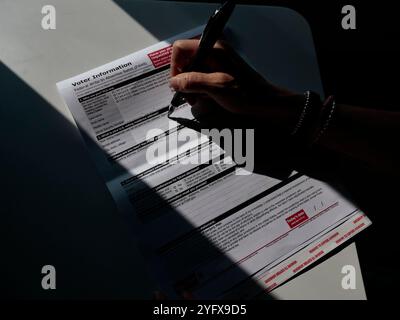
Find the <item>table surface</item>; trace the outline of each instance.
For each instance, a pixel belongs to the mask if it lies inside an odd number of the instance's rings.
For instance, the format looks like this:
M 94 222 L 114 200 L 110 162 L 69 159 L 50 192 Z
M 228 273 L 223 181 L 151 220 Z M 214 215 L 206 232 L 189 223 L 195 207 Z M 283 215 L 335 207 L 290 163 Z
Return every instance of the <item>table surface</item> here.
M 56 90 L 55 83 L 146 47 L 168 37 L 205 23 L 215 4 L 209 4 L 148 1 L 106 0 L 3 0 L 0 4 L 0 59 L 3 64 L 1 81 L 19 96 L 10 98 L 9 108 L 2 108 L 1 127 L 9 129 L 4 149 L 10 155 L 8 160 L 1 160 L 0 165 L 7 170 L 10 181 L 19 181 L 18 187 L 10 184 L 8 189 L 10 201 L 19 203 L 7 206 L 13 214 L 8 222 L 19 230 L 12 235 L 18 246 L 24 248 L 19 254 L 9 253 L 22 264 L 15 270 L 22 273 L 20 289 L 9 288 L 12 295 L 27 297 L 49 297 L 37 286 L 33 288 L 32 278 L 40 264 L 55 264 L 60 278 L 58 297 L 85 298 L 107 297 L 136 298 L 149 296 L 153 285 L 127 227 L 119 217 L 112 199 L 92 164 L 70 114 Z M 228 36 L 233 44 L 258 71 L 277 83 L 298 91 L 310 89 L 323 94 L 311 32 L 306 21 L 291 9 L 242 5 L 237 7 L 231 20 Z M 332 257 L 273 291 L 272 296 L 279 299 L 366 299 L 355 243 L 352 243 Z M 56 7 L 57 29 L 46 31 L 41 28 L 41 7 L 50 3 Z M 343 290 L 341 286 L 342 268 L 346 265 L 354 265 L 356 272 L 356 290 Z M 18 123 L 8 124 L 13 117 L 18 117 Z M 29 236 L 29 245 L 22 241 Z M 28 212 L 35 212 L 34 218 Z

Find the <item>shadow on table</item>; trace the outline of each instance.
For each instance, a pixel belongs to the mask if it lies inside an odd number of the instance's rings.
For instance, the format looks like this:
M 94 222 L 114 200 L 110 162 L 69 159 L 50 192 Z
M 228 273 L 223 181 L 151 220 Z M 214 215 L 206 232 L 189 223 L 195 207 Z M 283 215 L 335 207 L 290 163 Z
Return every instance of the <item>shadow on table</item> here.
M 138 281 L 147 281 L 137 264 L 138 258 L 134 255 L 135 243 L 129 236 L 132 232 L 119 216 L 102 180 L 96 173 L 87 157 L 76 128 L 50 105 L 19 79 L 2 64 L 0 71 L 3 89 L 8 93 L 3 97 L 1 110 L 2 156 L 0 162 L 3 171 L 1 191 L 5 200 L 2 206 L 2 234 L 7 245 L 3 255 L 1 270 L 3 275 L 1 295 L 8 298 L 131 298 Z M 155 192 L 142 181 L 140 187 L 146 196 L 148 205 L 157 203 L 157 213 L 152 220 L 161 216 L 168 217 L 169 223 L 179 225 L 185 236 L 186 241 L 172 244 L 160 254 L 166 263 L 165 270 L 170 268 L 176 255 L 180 256 L 180 281 L 174 284 L 177 293 L 193 290 L 206 280 L 201 272 L 192 272 L 190 266 L 219 263 L 221 272 L 227 272 L 233 281 L 247 279 L 246 286 L 257 291 L 261 290 L 256 283 L 249 279 L 249 275 L 234 263 L 210 241 L 199 232 L 185 232 L 194 228 L 187 221 Z M 47 264 L 55 265 L 57 272 L 57 290 L 50 292 L 41 289 L 41 267 Z M 97 148 L 96 155 L 107 159 L 107 154 L 99 148 L 83 133 L 85 142 L 92 148 Z M 112 171 L 127 174 L 124 168 L 115 164 Z M 148 298 L 152 288 L 142 294 Z M 132 209 L 131 217 L 138 213 Z M 269 294 L 263 297 L 272 298 Z M 212 277 L 206 281 L 213 281 Z

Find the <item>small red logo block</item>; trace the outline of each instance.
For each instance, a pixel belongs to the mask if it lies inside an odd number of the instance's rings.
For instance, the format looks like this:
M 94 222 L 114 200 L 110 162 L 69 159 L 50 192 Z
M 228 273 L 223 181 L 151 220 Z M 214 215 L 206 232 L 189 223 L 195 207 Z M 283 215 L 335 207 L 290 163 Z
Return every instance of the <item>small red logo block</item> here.
M 172 49 L 172 45 L 156 51 L 148 54 L 148 55 L 154 66 L 156 68 L 169 64 L 171 59 Z
M 290 227 L 290 228 L 294 228 L 296 227 L 305 221 L 307 221 L 309 218 L 305 212 L 306 211 L 302 210 L 286 218 L 286 221 Z

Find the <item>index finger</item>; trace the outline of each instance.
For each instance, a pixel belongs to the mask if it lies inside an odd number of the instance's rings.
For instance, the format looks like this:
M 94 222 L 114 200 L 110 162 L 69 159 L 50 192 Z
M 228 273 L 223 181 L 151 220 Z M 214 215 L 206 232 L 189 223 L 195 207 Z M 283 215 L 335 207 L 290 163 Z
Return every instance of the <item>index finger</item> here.
M 189 65 L 191 61 L 197 50 L 199 44 L 199 40 L 195 39 L 191 39 L 187 40 L 178 40 L 174 42 L 172 50 L 171 59 L 171 75 L 172 77 L 180 73 L 182 73 L 184 68 Z

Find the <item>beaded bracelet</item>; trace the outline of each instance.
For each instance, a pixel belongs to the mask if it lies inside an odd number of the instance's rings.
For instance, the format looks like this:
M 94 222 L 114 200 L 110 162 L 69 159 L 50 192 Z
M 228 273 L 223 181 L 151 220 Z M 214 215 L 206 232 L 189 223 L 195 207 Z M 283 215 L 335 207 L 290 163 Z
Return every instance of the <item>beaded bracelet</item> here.
M 294 129 L 291 134 L 293 136 L 297 134 L 299 130 L 302 126 L 304 122 L 304 120 L 310 108 L 310 99 L 311 91 L 307 91 L 304 93 L 305 97 L 305 102 L 304 107 L 301 113 L 298 121 Z
M 320 96 L 316 93 L 311 91 L 307 91 L 304 93 L 305 99 L 305 103 L 296 125 L 290 135 L 299 143 L 303 145 L 304 144 L 308 144 L 310 137 L 315 131 L 315 127 L 322 108 L 322 104 Z
M 312 144 L 316 144 L 327 130 L 332 121 L 333 115 L 335 111 L 336 107 L 336 102 L 333 96 L 329 96 L 325 101 L 323 104 L 323 106 L 320 123 L 322 123 L 312 143 Z

